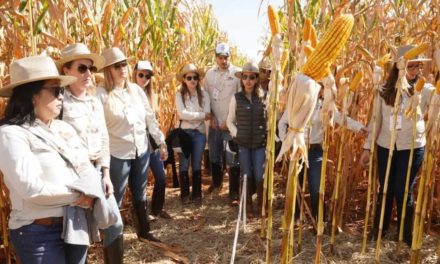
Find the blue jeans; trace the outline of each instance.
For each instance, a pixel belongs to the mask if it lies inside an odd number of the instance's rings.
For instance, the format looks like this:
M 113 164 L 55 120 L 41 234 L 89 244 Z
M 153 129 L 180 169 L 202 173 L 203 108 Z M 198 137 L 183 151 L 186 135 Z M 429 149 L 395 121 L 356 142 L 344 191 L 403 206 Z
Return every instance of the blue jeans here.
M 239 158 L 240 168 L 242 176 L 249 178 L 253 176 L 255 180 L 255 184 L 261 183 L 264 177 L 265 159 L 265 148 L 260 148 L 252 149 L 239 145 Z
M 142 201 L 146 201 L 147 171 L 150 155 L 151 154 L 147 151 L 134 159 L 126 159 L 128 160 L 121 159 L 111 156 L 110 165 L 110 176 L 114 189 L 114 195 L 119 208 L 121 205 L 123 196 L 124 196 L 127 184 L 129 184 L 132 196 L 132 202 Z M 109 238 L 104 240 L 104 247 L 110 245 L 113 240 L 122 234 L 123 228 L 122 221 L 117 223 L 104 230 L 104 235 Z
M 152 208 L 151 210 L 153 214 L 158 214 L 163 208 L 164 203 L 165 199 L 165 189 L 166 185 L 165 178 L 166 177 L 163 162 L 160 158 L 160 154 L 158 150 L 154 150 L 150 155 L 150 160 L 149 167 L 153 173 L 154 179 L 154 187 L 152 197 Z
M 208 141 L 208 145 L 210 162 L 217 165 L 221 167 L 223 167 L 223 159 L 225 154 L 224 147 L 224 142 L 227 141 L 232 140 L 232 138 L 228 131 L 224 131 L 216 129 L 214 129 L 210 127 L 209 130 Z M 238 164 L 228 164 L 231 166 L 238 166 Z
M 392 212 L 393 202 L 394 198 L 396 200 L 397 208 L 398 224 L 400 227 L 400 221 L 403 204 L 405 185 L 409 159 L 410 154 L 410 150 L 394 150 L 391 162 L 387 193 L 383 226 L 385 232 L 388 228 Z M 404 227 L 404 237 L 407 244 L 411 239 L 414 201 L 413 196 L 413 190 L 416 183 L 416 176 L 423 162 L 424 154 L 424 147 L 414 149 L 414 153 L 410 177 L 406 208 L 406 213 Z M 380 186 L 378 200 L 378 204 L 376 213 L 375 226 L 377 228 L 379 223 L 382 197 L 389 151 L 389 149 L 377 146 L 377 154 L 379 178 Z
M 192 141 L 191 148 L 191 155 L 190 155 L 192 171 L 201 171 L 201 165 L 203 156 L 203 152 L 205 147 L 206 141 L 206 136 L 199 131 L 195 129 L 185 129 L 186 133 L 190 135 Z M 179 153 L 179 162 L 180 166 L 179 171 L 182 172 L 187 172 L 189 167 L 189 159 L 184 157 L 183 153 Z
M 51 263 L 70 264 L 68 263 L 77 264 L 85 263 L 88 249 L 88 246 L 67 244 L 61 239 L 62 225 L 52 225 L 50 226 L 31 224 L 19 228 L 10 230 L 10 238 L 16 252 L 21 263 L 26 264 L 40 264 Z

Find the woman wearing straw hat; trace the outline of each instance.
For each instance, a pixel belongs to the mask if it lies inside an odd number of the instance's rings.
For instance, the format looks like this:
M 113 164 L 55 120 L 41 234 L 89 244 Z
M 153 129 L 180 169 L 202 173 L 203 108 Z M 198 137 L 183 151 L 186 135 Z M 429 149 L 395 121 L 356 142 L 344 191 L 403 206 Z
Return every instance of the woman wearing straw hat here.
M 72 125 L 82 140 L 84 146 L 88 151 L 90 161 L 94 166 L 102 175 L 102 182 L 107 196 L 113 195 L 113 186 L 110 179 L 109 169 L 110 165 L 109 139 L 102 105 L 98 99 L 93 95 L 94 89 L 94 84 L 92 78 L 93 73 L 102 68 L 105 61 L 100 55 L 92 53 L 89 50 L 84 44 L 78 43 L 65 47 L 61 52 L 61 58 L 56 63 L 59 70 L 63 75 L 76 77 L 77 81 L 67 86 L 64 96 L 63 105 L 62 119 Z M 104 258 L 106 263 L 110 263 L 110 259 L 117 263 L 121 263 L 123 258 L 123 224 L 120 214 L 119 214 L 117 223 L 112 227 L 120 231 L 111 233 L 116 236 L 104 236 L 103 246 L 104 250 Z M 119 213 L 119 208 L 112 197 L 109 201 L 116 211 Z
M 159 149 L 157 144 L 152 137 L 149 137 L 151 149 L 149 166 L 154 177 L 154 187 L 152 197 L 151 215 L 158 216 L 167 219 L 171 219 L 171 216 L 167 212 L 162 209 L 165 201 L 165 189 L 166 185 L 165 178 L 166 178 L 163 160 L 161 160 Z M 146 61 L 138 61 L 134 68 L 133 75 L 133 79 L 144 91 L 147 96 L 150 105 L 154 113 L 156 113 L 158 109 L 158 99 L 152 88 L 152 81 L 151 79 L 154 74 L 151 62 L 144 60 Z
M 179 153 L 179 171 L 181 195 L 182 204 L 186 204 L 189 200 L 190 189 L 189 186 L 189 176 L 188 172 L 189 166 L 189 158 L 191 159 L 192 175 L 192 190 L 191 199 L 200 205 L 202 197 L 201 186 L 201 163 L 206 142 L 205 127 L 205 122 L 211 118 L 210 109 L 210 103 L 208 94 L 201 88 L 200 81 L 204 75 L 203 71 L 199 69 L 193 64 L 186 64 L 176 78 L 182 83 L 180 89 L 175 96 L 176 107 L 179 119 L 179 127 L 183 129 L 191 138 L 191 150 L 190 157 L 187 159 L 183 153 Z
M 48 56 L 33 56 L 14 61 L 10 66 L 11 84 L 0 89 L 0 96 L 10 97 L 0 129 L 0 152 L 3 153 L 0 162 L 0 169 L 4 174 L 6 186 L 8 186 L 12 209 L 9 220 L 10 238 L 21 263 L 85 263 L 89 241 L 96 241 L 94 235 L 98 230 L 89 229 L 91 221 L 87 218 L 88 210 L 82 208 L 92 208 L 94 201 L 93 197 L 104 196 L 101 186 L 100 177 L 89 161 L 87 153 L 74 129 L 69 124 L 56 119 L 60 113 L 62 105 L 64 86 L 75 83 L 76 77 L 60 76 L 54 62 Z M 73 189 L 72 184 L 84 177 L 96 188 L 91 191 L 95 194 L 88 196 Z M 72 211 L 76 214 L 74 218 L 67 217 L 66 213 Z M 81 225 L 79 229 L 71 227 L 72 223 Z
M 400 221 L 404 197 L 404 192 L 412 139 L 413 129 L 413 119 L 404 117 L 402 113 L 404 113 L 410 103 L 410 99 L 414 94 L 414 86 L 417 81 L 424 62 L 429 60 L 419 56 L 414 59 L 409 60 L 406 66 L 406 78 L 410 86 L 407 91 L 402 93 L 397 114 L 395 148 L 392 159 L 389 180 L 383 226 L 383 234 L 388 228 L 392 212 L 393 200 L 396 199 L 397 207 L 398 224 L 400 227 Z M 378 131 L 374 142 L 370 133 L 364 145 L 364 151 L 361 156 L 360 161 L 365 167 L 368 167 L 369 157 L 369 151 L 372 144 L 377 144 L 377 157 L 380 186 L 377 210 L 376 214 L 374 236 L 377 236 L 380 214 L 383 189 L 387 165 L 391 133 L 392 115 L 396 98 L 396 84 L 398 79 L 399 71 L 397 67 L 397 63 L 394 63 L 387 80 L 380 95 L 377 113 L 376 124 Z M 417 114 L 416 133 L 414 153 L 412 165 L 404 226 L 404 239 L 407 244 L 411 246 L 412 236 L 412 226 L 414 210 L 414 202 L 412 194 L 416 180 L 416 176 L 423 162 L 424 150 L 426 139 L 424 134 L 425 126 L 424 117 L 423 113 L 427 110 L 433 88 L 432 85 L 425 85 L 421 93 L 421 97 L 420 108 L 423 112 Z M 414 46 L 410 45 L 398 48 L 397 58 L 401 57 Z M 373 125 L 371 121 L 369 126 L 370 132 Z
M 147 181 L 147 171 L 150 155 L 148 147 L 148 132 L 159 145 L 160 154 L 162 159 L 166 159 L 167 154 L 164 136 L 160 130 L 154 114 L 151 109 L 147 98 L 143 90 L 137 85 L 128 81 L 128 67 L 127 58 L 119 48 L 113 47 L 103 51 L 101 55 L 105 58 L 104 71 L 104 87 L 98 87 L 97 94 L 103 104 L 105 116 L 110 142 L 110 176 L 114 189 L 114 195 L 120 207 L 128 181 L 131 193 L 138 239 L 142 241 L 159 241 L 150 232 L 150 224 L 147 215 L 146 189 Z M 110 228 L 106 230 L 106 234 L 115 231 Z
M 243 177 L 251 178 L 253 174 L 257 192 L 258 210 L 261 210 L 263 197 L 263 184 L 265 155 L 266 137 L 267 133 L 266 128 L 266 114 L 264 100 L 264 93 L 259 83 L 259 68 L 257 64 L 249 62 L 243 66 L 242 71 L 235 73 L 236 77 L 241 79 L 241 83 L 242 91 L 235 94 L 230 103 L 227 121 L 227 125 L 231 135 L 237 143 L 239 148 L 239 156 L 240 168 Z M 247 212 L 250 216 L 254 215 L 252 204 L 252 198 L 249 184 L 248 183 L 247 198 Z

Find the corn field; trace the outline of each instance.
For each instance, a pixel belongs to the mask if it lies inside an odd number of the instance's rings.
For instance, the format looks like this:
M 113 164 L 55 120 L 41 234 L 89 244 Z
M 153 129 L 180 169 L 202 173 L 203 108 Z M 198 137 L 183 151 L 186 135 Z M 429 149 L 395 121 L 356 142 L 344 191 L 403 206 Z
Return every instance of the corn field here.
M 154 88 L 159 97 L 159 121 L 162 129 L 165 133 L 174 125 L 175 117 L 174 95 L 178 85 L 174 75 L 188 62 L 207 68 L 214 63 L 214 46 L 221 41 L 227 41 L 227 34 L 220 30 L 212 8 L 202 0 L 98 0 L 94 1 L 80 0 L 57 1 L 53 0 L 11 0 L 0 2 L 0 87 L 9 82 L 8 67 L 12 60 L 44 52 L 58 60 L 61 48 L 69 44 L 80 42 L 86 44 L 92 52 L 100 53 L 106 47 L 119 46 L 129 57 L 151 60 L 155 71 Z M 284 78 L 282 86 L 286 89 L 298 71 L 301 48 L 302 31 L 308 18 L 316 31 L 318 41 L 335 17 L 344 13 L 352 13 L 356 19 L 350 39 L 334 66 L 335 78 L 338 88 L 336 102 L 341 108 L 348 84 L 358 72 L 363 72 L 364 77 L 355 93 L 348 115 L 366 125 L 370 116 L 373 97 L 373 63 L 388 53 L 394 58 L 398 47 L 405 44 L 430 43 L 425 55 L 433 59 L 436 48 L 440 48 L 440 0 L 426 0 L 352 0 L 316 0 L 312 1 L 286 0 L 278 11 L 284 47 L 288 55 L 282 68 Z M 346 131 L 344 141 L 340 136 L 339 128 L 335 128 L 330 135 L 325 199 L 327 207 L 338 216 L 336 226 L 353 234 L 362 234 L 367 196 L 367 174 L 359 163 L 365 136 Z M 426 232 L 434 230 L 440 216 L 440 149 L 433 151 L 434 168 L 432 178 L 429 184 L 431 196 L 428 206 Z M 440 70 L 433 60 L 425 64 L 423 74 L 429 83 L 435 84 L 439 77 Z M 342 161 L 338 203 L 331 207 L 339 159 Z M 261 249 L 254 252 L 241 252 L 255 257 L 242 259 L 244 263 L 265 259 Z M 7 215 L 9 208 L 6 189 L 2 187 L 0 209 Z M 281 170 L 283 175 L 274 192 L 284 193 L 287 170 Z M 246 58 L 233 49 L 232 60 L 235 65 L 242 65 Z M 208 262 L 227 263 L 229 257 L 220 254 L 217 259 L 208 258 Z M 278 248 L 272 248 L 273 263 L 280 259 Z M 0 119 L 3 114 L 7 102 L 0 98 Z M 306 259 L 298 259 L 298 263 L 312 263 L 313 256 Z M 262 36 L 266 45 L 270 47 L 270 36 Z M 377 187 L 374 183 L 372 199 L 376 199 Z M 2 219 L 1 229 L 5 230 L 6 219 Z M 388 72 L 391 64 L 387 63 L 383 72 Z M 8 245 L 7 238 L 3 237 L 5 249 Z M 267 1 L 261 0 L 261 7 L 265 6 Z M 357 263 L 370 263 L 368 259 Z M 335 258 L 332 263 L 338 263 L 339 259 Z M 270 56 L 267 49 L 264 54 Z

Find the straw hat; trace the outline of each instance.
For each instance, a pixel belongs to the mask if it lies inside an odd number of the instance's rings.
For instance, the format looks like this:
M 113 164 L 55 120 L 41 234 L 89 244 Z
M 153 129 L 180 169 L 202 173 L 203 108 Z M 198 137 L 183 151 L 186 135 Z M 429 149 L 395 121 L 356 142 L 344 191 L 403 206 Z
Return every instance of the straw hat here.
M 397 59 L 401 57 L 408 51 L 417 46 L 413 45 L 406 45 L 398 48 L 397 53 Z M 421 55 L 417 55 L 417 56 L 410 60 L 407 61 L 410 62 L 416 62 L 431 61 L 431 59 L 426 58 Z
M 242 71 L 239 71 L 235 73 L 235 75 L 237 78 L 241 78 L 242 74 L 242 73 L 247 72 L 255 73 L 258 77 L 259 75 L 259 69 L 258 65 L 254 62 L 248 62 L 242 67 Z
M 189 64 L 185 65 L 181 71 L 181 72 L 176 75 L 177 80 L 181 82 L 183 81 L 183 76 L 188 73 L 193 72 L 193 73 L 197 73 L 200 79 L 202 79 L 203 78 L 205 74 L 203 70 L 198 68 L 193 64 Z
M 258 65 L 260 69 L 269 70 L 271 70 L 272 66 L 270 60 L 270 58 L 266 56 L 264 57 L 260 60 L 260 61 Z
M 101 55 L 105 60 L 105 62 L 103 68 L 107 67 L 116 63 L 127 60 L 131 60 L 133 58 L 127 58 L 123 52 L 117 47 L 112 47 L 102 51 Z
M 143 61 L 138 61 L 136 64 L 134 69 L 137 70 L 147 70 L 151 72 L 152 74 L 153 72 L 153 68 L 151 62 L 147 60 Z
M 104 58 L 97 54 L 93 53 L 90 52 L 90 51 L 84 44 L 80 43 L 75 43 L 64 48 L 61 52 L 61 56 L 60 60 L 56 61 L 56 65 L 61 74 L 62 72 L 62 68 L 65 63 L 76 60 L 81 59 L 89 59 L 93 61 L 93 65 L 99 70 L 103 67 L 105 62 Z
M 53 80 L 51 79 L 60 80 L 61 83 L 60 86 L 66 86 L 70 84 L 75 82 L 78 78 L 71 76 L 60 76 L 57 68 L 54 62 L 50 57 L 41 55 L 35 56 L 27 57 L 13 61 L 9 67 L 10 71 L 10 84 L 0 89 L 0 96 L 7 97 L 12 96 L 13 89 L 20 85 L 32 82 L 46 80 Z

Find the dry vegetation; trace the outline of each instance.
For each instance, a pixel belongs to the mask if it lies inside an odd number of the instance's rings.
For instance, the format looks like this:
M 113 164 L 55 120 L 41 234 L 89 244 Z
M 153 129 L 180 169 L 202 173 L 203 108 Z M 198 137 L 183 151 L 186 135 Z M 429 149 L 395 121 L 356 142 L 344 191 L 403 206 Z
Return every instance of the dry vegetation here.
M 44 52 L 58 59 L 60 49 L 69 43 L 80 42 L 86 43 L 93 52 L 99 52 L 108 46 L 120 46 L 129 56 L 151 60 L 157 73 L 154 80 L 161 107 L 159 115 L 161 127 L 166 132 L 173 125 L 174 113 L 173 99 L 177 84 L 174 75 L 188 60 L 202 66 L 212 65 L 214 44 L 221 40 L 227 40 L 227 36 L 219 30 L 211 8 L 201 0 L 127 0 L 123 1 L 107 0 L 88 1 L 84 0 L 55 1 L 51 0 L 2 0 L 0 4 L 0 85 L 8 83 L 8 66 L 13 59 Z M 439 42 L 440 26 L 440 0 L 397 0 L 311 1 L 303 7 L 299 0 L 287 0 L 279 12 L 285 47 L 289 54 L 284 70 L 286 88 L 297 70 L 302 28 L 306 17 L 310 19 L 320 37 L 334 17 L 342 12 L 355 14 L 355 26 L 349 41 L 338 61 L 337 81 L 344 77 L 352 79 L 356 72 L 363 71 L 365 77 L 356 93 L 349 115 L 365 124 L 368 118 L 372 97 L 372 74 L 371 63 L 387 53 L 395 54 L 397 47 L 403 44 L 427 42 L 432 43 L 425 54 L 431 58 Z M 169 221 L 160 219 L 153 224 L 154 232 L 168 244 L 175 244 L 183 250 L 176 255 L 187 257 L 189 263 L 227 263 L 230 256 L 237 209 L 227 206 L 227 196 L 225 187 L 219 197 L 206 195 L 202 208 L 181 208 L 177 189 L 167 189 L 166 207 L 175 219 Z M 337 206 L 338 224 L 344 232 L 336 237 L 336 254 L 331 256 L 328 245 L 329 237 L 324 235 L 322 263 L 372 263 L 374 256 L 374 244 L 369 244 L 366 257 L 360 255 L 366 199 L 367 178 L 357 161 L 362 150 L 363 136 L 348 133 L 343 148 L 343 169 L 340 191 L 341 201 Z M 440 212 L 440 183 L 440 151 L 437 151 L 433 181 L 430 186 L 432 195 L 430 201 L 426 235 L 423 250 L 423 263 L 437 263 L 437 225 Z M 259 239 L 259 222 L 254 220 L 246 234 L 240 233 L 236 263 L 259 263 L 265 260 L 265 242 Z M 171 262 L 176 256 L 165 255 L 156 247 L 139 243 L 136 238 L 129 224 L 126 231 L 126 263 Z M 279 260 L 281 215 L 284 202 L 285 173 L 276 177 L 275 189 L 272 261 L 276 264 Z M 341 143 L 337 128 L 332 135 L 327 174 L 327 204 L 332 194 L 338 156 L 336 151 Z M 314 255 L 314 236 L 310 228 L 304 234 L 302 250 L 293 260 L 300 263 L 311 263 Z M 410 258 L 406 255 L 400 256 L 393 253 L 395 246 L 392 233 L 384 241 L 382 263 L 403 263 Z M 426 64 L 424 72 L 428 82 L 434 83 L 439 74 L 439 70 L 433 62 Z M 93 248 L 90 257 L 92 264 L 101 262 L 101 251 Z M 340 84 L 337 101 L 341 103 L 345 88 Z M 235 64 L 241 65 L 245 59 L 234 53 Z M 6 102 L 0 98 L 0 117 Z M 3 187 L 1 201 L 7 201 L 7 195 Z M 0 203 L 1 210 L 6 214 L 8 206 Z M 5 230 L 5 218 L 2 218 L 2 229 Z M 363 52 L 357 46 L 365 48 L 370 54 Z M 204 177 L 206 188 L 210 180 Z M 129 218 L 129 209 L 124 214 Z M 3 236 L 5 244 L 8 238 Z M 262 1 L 263 8 L 267 1 Z

